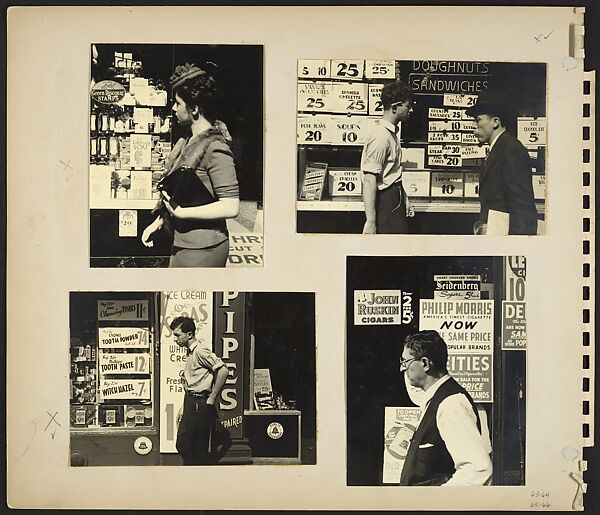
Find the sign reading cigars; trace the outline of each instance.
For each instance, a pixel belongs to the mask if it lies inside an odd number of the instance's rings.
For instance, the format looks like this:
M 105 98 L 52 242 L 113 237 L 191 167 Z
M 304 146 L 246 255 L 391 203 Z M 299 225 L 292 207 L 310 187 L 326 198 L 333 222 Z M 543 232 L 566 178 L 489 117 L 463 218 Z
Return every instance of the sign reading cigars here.
M 407 324 L 411 322 L 413 318 L 412 299 L 412 293 L 398 290 L 354 290 L 354 325 L 394 325 Z

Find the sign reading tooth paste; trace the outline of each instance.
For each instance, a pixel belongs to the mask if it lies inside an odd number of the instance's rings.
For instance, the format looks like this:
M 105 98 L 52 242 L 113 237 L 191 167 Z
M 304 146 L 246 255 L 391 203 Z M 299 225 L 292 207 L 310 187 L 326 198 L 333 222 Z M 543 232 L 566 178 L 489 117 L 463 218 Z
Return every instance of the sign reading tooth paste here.
M 494 312 L 492 300 L 420 299 L 419 330 L 437 330 L 446 343 L 448 350 L 448 371 L 469 393 L 473 398 L 475 402 L 492 402 L 493 398 L 492 394 L 493 390 L 492 371 L 494 332 Z
M 146 353 L 124 353 L 116 354 L 101 352 L 99 355 L 99 360 L 98 367 L 100 375 L 146 374 L 150 374 L 150 354 Z
M 412 292 L 403 292 L 399 290 L 354 290 L 354 325 L 396 325 L 407 324 L 411 322 L 413 318 L 412 297 Z

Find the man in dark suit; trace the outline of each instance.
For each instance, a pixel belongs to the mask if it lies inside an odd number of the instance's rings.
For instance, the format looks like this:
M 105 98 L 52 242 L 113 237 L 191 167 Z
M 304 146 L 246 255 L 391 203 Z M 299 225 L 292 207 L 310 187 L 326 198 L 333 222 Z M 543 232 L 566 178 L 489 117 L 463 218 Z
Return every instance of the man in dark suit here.
M 466 114 L 474 117 L 476 125 L 475 134 L 481 144 L 490 144 L 490 151 L 480 172 L 479 185 L 479 195 L 481 206 L 480 221 L 475 225 L 480 226 L 487 224 L 489 209 L 509 214 L 509 234 L 532 235 L 537 234 L 537 215 L 533 192 L 530 158 L 526 149 L 513 135 L 506 131 L 506 123 L 508 116 L 508 108 L 498 93 L 491 90 L 485 90 L 479 95 L 476 104 L 466 110 Z
M 481 423 L 471 395 L 448 374 L 447 367 L 448 354 L 446 344 L 437 331 L 429 330 L 410 335 L 405 340 L 399 369 L 404 372 L 407 385 L 421 391 L 419 403 L 422 411 L 419 423 L 410 443 L 400 479 L 400 485 L 411 486 L 481 486 L 490 484 L 492 474 L 491 449 L 488 439 L 483 437 Z

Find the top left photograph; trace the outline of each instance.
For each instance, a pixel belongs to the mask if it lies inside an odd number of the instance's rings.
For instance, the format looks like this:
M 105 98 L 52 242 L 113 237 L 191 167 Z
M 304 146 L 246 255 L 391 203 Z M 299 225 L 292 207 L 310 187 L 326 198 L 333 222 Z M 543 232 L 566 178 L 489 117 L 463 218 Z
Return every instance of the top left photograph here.
M 90 268 L 168 268 L 263 267 L 263 45 L 91 44 L 90 63 L 89 160 Z

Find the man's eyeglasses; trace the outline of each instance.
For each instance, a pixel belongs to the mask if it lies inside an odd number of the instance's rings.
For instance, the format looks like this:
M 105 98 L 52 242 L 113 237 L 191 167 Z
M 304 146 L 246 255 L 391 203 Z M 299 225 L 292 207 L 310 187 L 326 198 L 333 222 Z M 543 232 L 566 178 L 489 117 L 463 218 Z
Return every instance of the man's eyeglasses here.
M 407 369 L 409 364 L 413 361 L 421 359 L 422 358 L 416 357 L 412 357 L 414 358 L 410 358 L 402 360 L 399 362 L 400 370 L 403 371 Z

